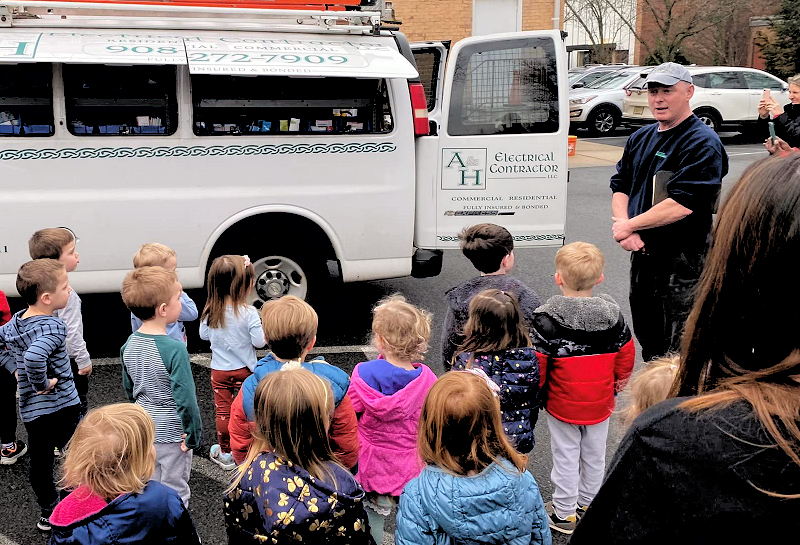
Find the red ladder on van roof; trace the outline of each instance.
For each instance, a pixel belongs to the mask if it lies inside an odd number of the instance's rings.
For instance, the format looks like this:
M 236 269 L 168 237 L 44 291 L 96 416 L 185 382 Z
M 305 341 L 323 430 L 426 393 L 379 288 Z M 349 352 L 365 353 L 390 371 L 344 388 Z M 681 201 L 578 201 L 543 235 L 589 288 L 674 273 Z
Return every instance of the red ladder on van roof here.
M 85 6 L 95 5 L 138 5 L 161 6 L 205 7 L 244 8 L 271 9 L 288 9 L 336 11 L 362 6 L 362 0 L 344 0 L 322 1 L 317 2 L 306 0 L 280 0 L 276 1 L 260 0 L 230 0 L 226 1 L 214 0 L 54 0 L 46 3 L 51 4 L 64 4 L 64 7 L 73 7 L 69 4 L 81 4 Z M 4 2 L 0 0 L 0 5 L 13 4 L 15 2 Z M 366 8 L 375 8 L 375 4 L 365 4 Z M 30 5 L 38 5 L 38 2 L 32 1 Z
M 116 28 L 124 24 L 129 28 L 172 29 L 196 29 L 271 30 L 291 32 L 310 31 L 316 26 L 318 32 L 356 33 L 377 35 L 381 27 L 381 12 L 376 0 L 328 0 L 317 3 L 313 0 L 205 0 L 0 0 L 0 27 L 43 27 Z

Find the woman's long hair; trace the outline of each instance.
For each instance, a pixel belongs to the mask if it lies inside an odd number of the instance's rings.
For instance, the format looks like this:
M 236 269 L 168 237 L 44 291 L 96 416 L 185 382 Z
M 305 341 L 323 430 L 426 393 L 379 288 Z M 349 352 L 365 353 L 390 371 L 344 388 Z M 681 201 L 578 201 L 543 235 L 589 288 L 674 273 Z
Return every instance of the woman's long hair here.
M 713 233 L 713 241 L 697 291 L 694 305 L 686 324 L 680 365 L 670 392 L 670 397 L 703 395 L 682 403 L 683 408 L 694 411 L 721 407 L 738 400 L 745 400 L 752 406 L 758 418 L 775 442 L 796 464 L 800 465 L 800 334 L 800 293 L 795 284 L 800 262 L 800 153 L 786 158 L 770 158 L 751 165 L 732 189 L 719 214 Z
M 519 471 L 524 472 L 528 457 L 516 451 L 503 431 L 499 400 L 494 395 L 484 380 L 472 373 L 461 371 L 451 371 L 439 378 L 428 392 L 421 412 L 417 443 L 420 456 L 425 463 L 435 465 L 455 475 L 466 476 L 472 471 L 479 473 L 501 457 L 507 460 Z
M 464 329 L 465 339 L 455 353 L 454 362 L 458 355 L 464 353 L 471 353 L 468 367 L 477 355 L 501 351 L 510 348 L 531 347 L 532 343 L 521 314 L 519 303 L 514 294 L 496 289 L 487 289 L 476 294 L 469 303 L 469 317 Z
M 255 429 L 253 433 L 253 441 L 245 461 L 239 466 L 237 474 L 229 490 L 237 486 L 257 456 L 263 452 L 271 452 L 306 470 L 311 476 L 337 486 L 329 464 L 339 463 L 330 446 L 328 435 L 328 430 L 334 410 L 334 399 L 330 384 L 324 379 L 300 367 L 288 368 L 271 373 L 260 381 L 255 391 L 254 402 Z

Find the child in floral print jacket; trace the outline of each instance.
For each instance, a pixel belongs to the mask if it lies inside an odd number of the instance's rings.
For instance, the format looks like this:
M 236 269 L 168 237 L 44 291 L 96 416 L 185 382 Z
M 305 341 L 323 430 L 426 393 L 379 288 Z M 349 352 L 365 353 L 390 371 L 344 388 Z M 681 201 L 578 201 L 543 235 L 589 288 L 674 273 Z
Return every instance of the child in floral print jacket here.
M 276 545 L 290 542 L 319 543 L 338 545 L 376 545 L 371 536 L 363 501 L 365 494 L 348 470 L 337 462 L 328 441 L 327 431 L 334 409 L 333 395 L 329 382 L 300 367 L 271 373 L 259 383 L 254 399 L 255 419 L 254 442 L 231 487 L 225 494 L 223 510 L 230 544 L 271 543 Z

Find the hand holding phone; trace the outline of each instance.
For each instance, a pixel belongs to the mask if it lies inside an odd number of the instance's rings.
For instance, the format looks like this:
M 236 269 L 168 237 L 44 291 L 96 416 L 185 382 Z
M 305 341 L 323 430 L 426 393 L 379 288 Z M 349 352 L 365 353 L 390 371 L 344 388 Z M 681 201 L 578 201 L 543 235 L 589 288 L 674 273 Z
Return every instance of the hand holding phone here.
M 775 143 L 776 138 L 775 127 L 774 122 L 770 121 L 768 124 L 769 132 L 772 144 L 774 145 Z

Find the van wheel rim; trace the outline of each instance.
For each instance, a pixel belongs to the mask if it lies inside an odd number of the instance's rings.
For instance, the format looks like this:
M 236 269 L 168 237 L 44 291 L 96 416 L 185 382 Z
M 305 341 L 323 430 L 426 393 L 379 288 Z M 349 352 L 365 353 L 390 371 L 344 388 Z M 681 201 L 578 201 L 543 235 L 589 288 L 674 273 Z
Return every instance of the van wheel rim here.
M 608 113 L 600 113 L 596 118 L 595 122 L 595 126 L 599 132 L 605 133 L 611 131 L 614 125 L 614 118 L 612 114 Z
M 259 309 L 266 301 L 277 299 L 286 295 L 292 295 L 302 299 L 306 298 L 308 285 L 305 273 L 298 263 L 284 256 L 269 256 L 258 260 L 253 263 L 255 271 L 255 278 L 254 287 L 248 297 L 248 303 Z

